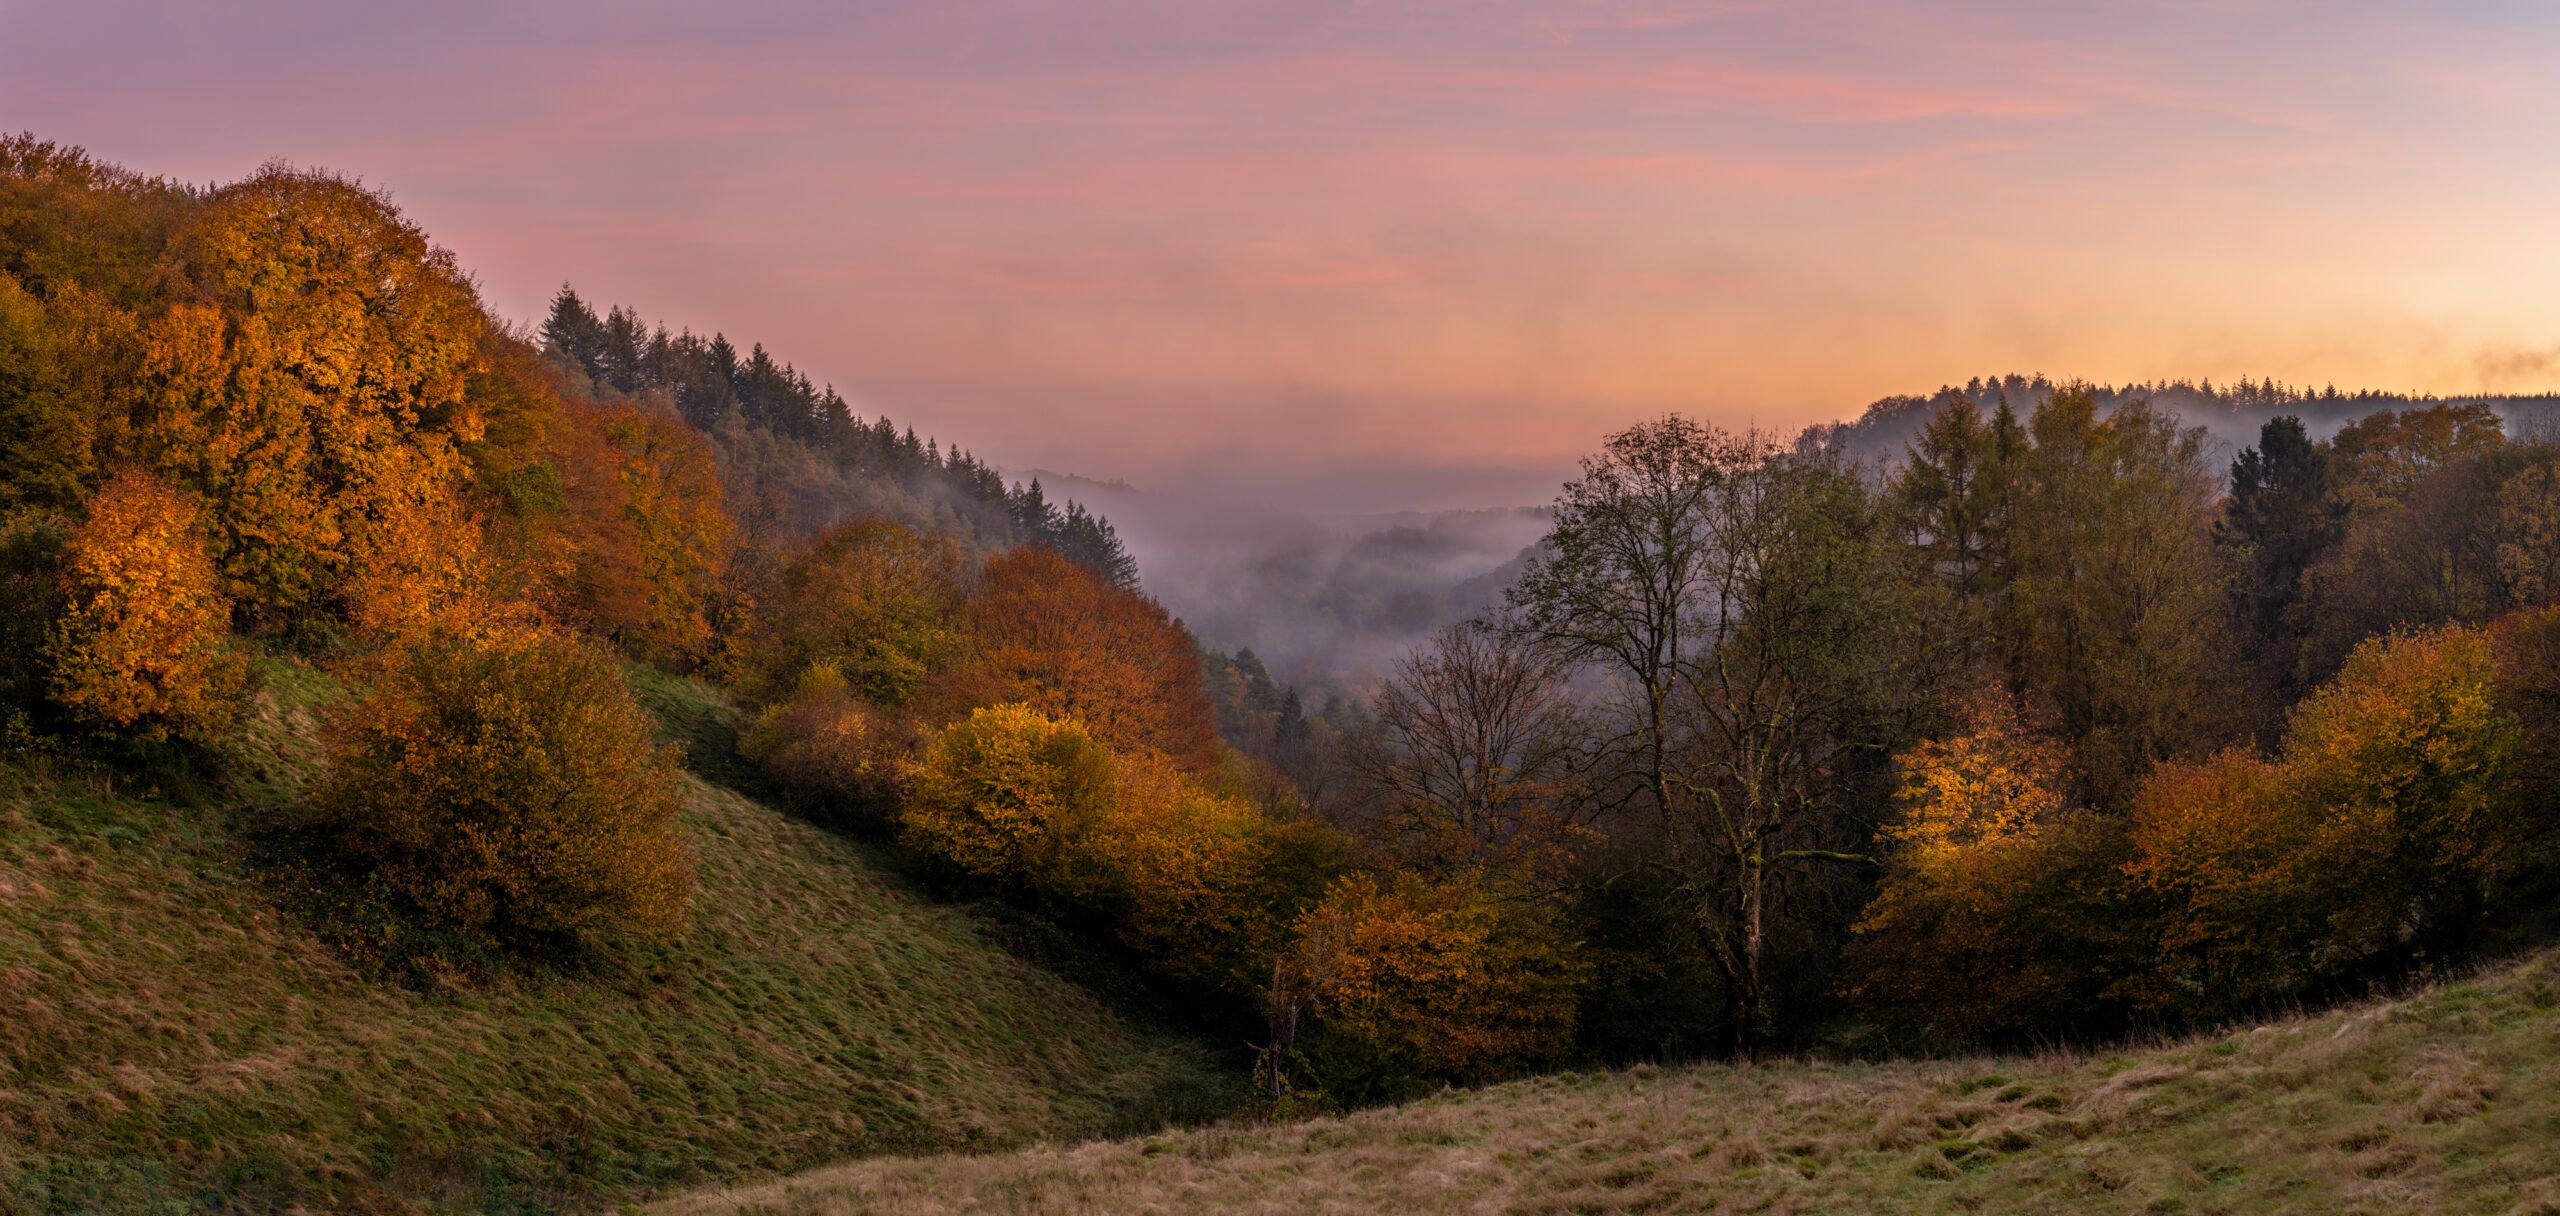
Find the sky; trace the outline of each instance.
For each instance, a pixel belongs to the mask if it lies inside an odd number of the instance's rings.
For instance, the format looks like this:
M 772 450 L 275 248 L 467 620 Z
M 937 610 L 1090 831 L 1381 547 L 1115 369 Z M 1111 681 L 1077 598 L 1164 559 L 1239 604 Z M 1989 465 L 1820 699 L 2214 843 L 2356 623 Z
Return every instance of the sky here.
M 1854 416 L 1873 399 L 2007 371 L 2105 381 L 2254 378 L 2440 393 L 2560 390 L 2560 13 L 2552 3 L 1680 3 L 1669 0 L 845 2 L 44 3 L 0 0 L 0 121 L 143 171 L 205 182 L 236 180 L 272 157 L 346 172 L 384 190 L 473 271 L 498 314 L 534 322 L 562 283 L 668 324 L 760 343 L 853 402 L 1015 468 L 1049 467 L 1167 492 L 1344 512 L 1539 502 L 1608 431 L 1666 411 L 1777 429 Z

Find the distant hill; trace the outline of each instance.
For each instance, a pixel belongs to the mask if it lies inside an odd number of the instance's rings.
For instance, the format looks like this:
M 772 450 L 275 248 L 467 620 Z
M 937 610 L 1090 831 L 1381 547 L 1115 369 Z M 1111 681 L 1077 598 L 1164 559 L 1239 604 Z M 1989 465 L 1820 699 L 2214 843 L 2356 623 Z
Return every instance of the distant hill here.
M 762 1187 L 694 1195 L 647 1209 L 656 1216 L 838 1216 L 1009 1211 L 1524 1213 L 1848 1212 L 1867 1213 L 2538 1213 L 2560 1211 L 2560 1096 L 2549 1082 L 2560 1066 L 2560 954 L 2397 1001 L 2375 1002 L 2147 1049 L 1882 1064 L 1787 1062 L 1547 1076 L 1348 1116 L 1264 1126 L 1238 1125 L 1005 1155 L 916 1157 L 855 1163 Z
M 2560 394 L 2434 397 L 2368 390 L 2341 392 L 2332 386 L 2317 390 L 2245 379 L 2225 386 L 2183 380 L 2094 386 L 2102 412 L 2138 399 L 2175 413 L 2188 424 L 2203 426 L 2235 449 L 2256 443 L 2262 423 L 2285 414 L 2303 418 L 2314 438 L 2324 438 L 2346 424 L 2379 411 L 2440 404 L 2486 404 L 2508 420 L 2509 428 L 2547 426 L 2560 419 Z M 1870 404 L 1856 420 L 1809 427 L 1806 438 L 1862 459 L 1881 461 L 1900 460 L 1908 444 L 1941 402 L 1967 399 L 1987 414 L 2005 402 L 2023 418 L 2052 396 L 2058 385 L 2045 377 L 2010 374 L 1940 388 L 1929 395 L 1888 396 Z

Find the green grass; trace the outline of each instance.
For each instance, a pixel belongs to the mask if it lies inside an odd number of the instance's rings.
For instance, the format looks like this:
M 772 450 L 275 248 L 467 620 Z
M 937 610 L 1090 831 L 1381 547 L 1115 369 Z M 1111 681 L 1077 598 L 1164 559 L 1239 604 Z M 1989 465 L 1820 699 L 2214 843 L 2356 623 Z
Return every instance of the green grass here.
M 923 899 L 868 848 L 790 819 L 737 792 L 747 775 L 725 766 L 734 714 L 705 687 L 656 678 L 643 691 L 715 783 L 696 780 L 685 824 L 699 856 L 700 892 L 689 930 L 673 944 L 632 947 L 570 975 L 523 972 L 429 991 L 369 980 L 286 908 L 249 843 L 293 796 L 315 755 L 313 715 L 338 686 L 307 668 L 272 660 L 230 760 L 228 793 L 188 809 L 96 777 L 14 776 L 0 792 L 0 1212 L 573 1211 L 876 1152 L 981 1149 L 1137 1128 L 1214 1101 L 1219 1080 L 1201 1052 L 1176 1038 L 1132 1026 L 1081 990 L 1002 951 L 967 913 Z
M 696 1194 L 649 1209 L 658 1216 L 848 1216 L 855 1213 L 1519 1213 L 2027 1213 L 2217 1214 L 2560 1213 L 2560 953 L 2414 996 L 2153 1047 L 2108 1053 L 1855 1065 L 1783 1063 L 1551 1076 L 1336 1118 L 1268 1126 L 1234 1125 L 992 1155 L 933 1155 L 863 1161 L 769 1185 Z

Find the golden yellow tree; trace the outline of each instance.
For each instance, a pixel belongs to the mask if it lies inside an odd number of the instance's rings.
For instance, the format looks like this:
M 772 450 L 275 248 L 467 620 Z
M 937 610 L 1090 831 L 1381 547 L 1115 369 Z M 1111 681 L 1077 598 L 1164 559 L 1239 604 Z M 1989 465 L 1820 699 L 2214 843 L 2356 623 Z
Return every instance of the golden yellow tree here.
M 1987 689 L 1968 705 L 1962 733 L 1914 745 L 1896 758 L 1895 819 L 1884 827 L 1884 873 L 1850 944 L 1851 974 L 1846 993 L 1863 1015 L 1897 1031 L 1918 1031 L 1942 1041 L 1965 1040 L 1996 1032 L 2051 1028 L 2094 1016 L 2112 946 L 2106 941 L 2121 849 L 2110 818 L 2077 811 L 2062 792 L 2068 783 L 2067 750 L 2029 722 L 2010 698 Z
M 1108 808 L 1115 775 L 1110 755 L 1076 722 L 1053 720 L 1029 706 L 1016 703 L 980 709 L 946 729 L 914 781 L 902 818 L 906 845 L 943 866 L 1027 895 L 1079 891 L 1089 883 L 1070 871 L 1078 862 L 1068 845 L 1086 834 Z
M 224 649 L 229 610 L 198 528 L 198 506 L 190 498 L 145 473 L 127 471 L 110 480 L 91 501 L 88 517 L 73 531 L 66 555 L 67 610 L 55 627 L 49 648 L 55 699 L 76 716 L 102 729 L 206 738 L 227 722 L 239 684 L 239 665 Z

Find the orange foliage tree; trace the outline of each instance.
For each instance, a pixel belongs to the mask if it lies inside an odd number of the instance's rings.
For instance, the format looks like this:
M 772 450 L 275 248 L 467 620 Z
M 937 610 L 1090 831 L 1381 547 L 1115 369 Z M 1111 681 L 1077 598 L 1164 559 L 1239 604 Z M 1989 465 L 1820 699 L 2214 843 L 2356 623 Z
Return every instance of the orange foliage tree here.
M 708 616 L 732 537 L 733 525 L 725 511 L 715 457 L 708 440 L 673 416 L 627 406 L 572 408 L 565 417 L 557 440 L 568 479 L 564 531 L 568 539 L 572 611 L 625 648 L 644 657 L 683 664 L 707 658 L 713 639 Z
M 289 617 L 309 612 L 383 544 L 382 524 L 452 492 L 466 469 L 455 444 L 478 436 L 465 389 L 488 325 L 468 278 L 380 195 L 336 176 L 273 167 L 214 194 L 180 240 L 190 282 L 188 294 L 140 332 L 141 374 L 132 389 L 135 453 L 206 500 L 221 571 L 241 601 Z
M 1298 1064 L 1331 1090 L 1338 1099 L 1390 1095 L 1441 1079 L 1476 1080 L 1497 1077 L 1554 1057 L 1572 1043 L 1584 970 L 1571 940 L 1541 902 L 1507 899 L 1493 886 L 1463 879 L 1435 882 L 1412 874 L 1352 874 L 1339 879 L 1320 902 L 1297 917 L 1291 947 L 1275 966 L 1272 999 L 1276 1053 L 1297 1049 Z M 1315 1033 L 1300 1034 L 1299 1019 L 1313 1016 Z
M 967 606 L 968 651 L 949 685 L 967 703 L 1024 702 L 1052 716 L 1073 718 L 1114 751 L 1158 751 L 1195 773 L 1209 774 L 1218 764 L 1212 709 L 1202 688 L 1198 652 L 1192 638 L 1159 604 L 1133 591 L 1112 587 L 1044 547 L 1024 546 L 989 561 Z
M 224 649 L 229 608 L 198 528 L 199 510 L 194 500 L 145 473 L 127 471 L 110 480 L 91 501 L 88 516 L 71 534 L 65 557 L 66 606 L 48 646 L 54 698 L 74 716 L 102 729 L 206 739 L 228 720 L 240 679 L 240 666 Z
M 1884 876 L 1854 933 L 1847 994 L 1864 1015 L 1890 1027 L 1958 1041 L 2027 1028 L 2068 1025 L 2093 1013 L 2121 944 L 2103 940 L 2122 919 L 2118 899 L 2121 835 L 2107 819 L 2076 810 L 2062 793 L 2071 780 L 2066 749 L 2026 721 L 2013 701 L 1986 692 L 1968 706 L 1964 734 L 1915 745 L 1896 758 L 1896 819 L 1879 833 L 1887 844 Z

